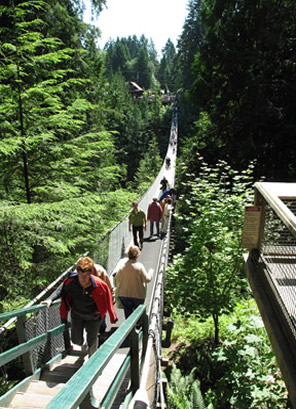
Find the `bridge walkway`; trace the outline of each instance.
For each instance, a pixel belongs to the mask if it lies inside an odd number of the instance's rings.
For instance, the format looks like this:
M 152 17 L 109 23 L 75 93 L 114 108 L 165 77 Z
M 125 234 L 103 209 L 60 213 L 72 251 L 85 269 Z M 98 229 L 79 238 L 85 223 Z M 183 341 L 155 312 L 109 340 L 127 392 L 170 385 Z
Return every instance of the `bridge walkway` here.
M 47 342 L 51 343 L 51 336 L 50 331 L 62 333 L 63 329 L 56 328 L 29 341 L 24 334 L 22 343 L 18 348 L 0 354 L 0 367 L 11 361 L 8 357 L 22 356 L 27 365 L 32 367 L 32 375 L 26 378 L 6 394 L 0 397 L 0 409 L 9 408 L 35 409 L 39 408 L 62 409 L 79 407 L 85 409 L 101 407 L 107 395 L 114 386 L 115 377 L 118 375 L 131 352 L 131 345 L 127 338 L 116 350 L 116 352 L 110 351 L 109 345 L 115 345 L 116 341 L 112 342 L 118 332 L 123 333 L 121 327 L 127 328 L 127 332 L 132 336 L 131 328 L 135 329 L 136 321 L 130 317 L 125 321 L 123 311 L 115 306 L 115 311 L 119 322 L 111 325 L 107 314 L 107 333 L 109 337 L 99 348 L 95 355 L 90 358 L 75 345 L 65 354 L 64 350 L 37 370 L 33 370 L 32 357 L 28 357 L 33 351 L 33 345 L 39 345 L 37 339 L 46 336 Z M 150 227 L 147 221 L 147 229 L 144 235 L 144 246 L 139 259 L 145 266 L 146 270 L 152 269 L 154 273 L 152 281 L 148 284 L 145 305 L 149 322 L 155 299 L 160 297 L 155 295 L 158 284 L 161 263 L 163 276 L 166 261 L 163 252 L 167 251 L 170 232 L 162 239 L 155 237 L 149 239 Z M 160 173 L 143 200 L 139 201 L 139 205 L 147 214 L 148 206 L 154 196 L 160 197 L 160 180 L 164 175 L 168 179 L 170 187 L 174 187 L 176 156 L 176 135 L 177 126 L 176 114 L 171 127 L 170 141 L 166 157 L 170 156 L 171 162 L 170 167 L 164 163 Z M 124 408 L 126 394 L 130 395 L 134 376 L 127 376 L 117 390 L 115 399 L 110 399 L 104 408 L 112 409 Z M 146 352 L 148 336 L 148 325 L 143 325 L 143 331 L 139 333 L 139 349 L 138 356 L 142 355 L 138 365 L 142 371 L 144 364 L 151 358 L 143 356 Z M 81 391 L 75 401 L 79 403 L 66 403 L 71 401 L 71 397 L 67 396 L 73 394 L 67 392 L 71 382 L 75 385 L 81 385 Z M 87 368 L 92 368 L 100 376 L 94 375 L 95 383 L 90 379 L 89 384 L 83 387 L 84 379 L 80 372 L 88 376 Z M 159 357 L 159 352 L 154 351 L 153 364 L 155 373 Z M 104 359 L 99 355 L 102 348 L 102 355 L 111 357 L 106 364 L 99 362 Z M 161 326 L 158 330 L 158 348 L 161 348 Z M 135 366 L 132 362 L 133 356 L 128 372 L 135 372 Z M 0 320 L 10 317 L 10 312 L 6 314 L 0 314 Z M 129 234 L 126 250 L 132 242 L 131 234 Z M 149 393 L 155 394 L 156 388 L 153 384 Z M 142 317 L 142 311 L 132 314 L 136 317 Z M 101 369 L 97 370 L 94 359 L 98 360 L 98 365 Z M 19 324 L 24 327 L 25 318 Z M 162 317 L 158 317 L 157 321 L 162 321 Z M 163 304 L 163 300 L 159 300 L 159 304 Z M 158 381 L 153 379 L 152 384 Z M 23 327 L 21 332 L 26 332 Z M 122 334 L 120 339 L 125 339 Z M 27 346 L 30 341 L 32 346 Z M 134 323 L 127 325 L 129 321 Z M 154 399 L 152 395 L 150 402 Z M 92 398 L 89 392 L 92 391 Z
M 71 352 L 63 358 L 60 357 L 45 368 L 41 372 L 37 377 L 23 387 L 19 389 L 7 407 L 17 409 L 30 409 L 45 408 L 50 402 L 53 397 L 57 395 L 76 372 L 87 362 L 88 358 L 87 354 L 82 352 L 81 349 L 73 344 Z M 115 354 L 101 374 L 93 385 L 93 394 L 95 398 L 91 400 L 88 394 L 79 407 L 82 409 L 89 409 L 99 406 L 96 404 L 102 402 L 111 386 L 114 379 L 114 375 L 118 372 L 129 352 L 129 348 L 123 346 Z M 155 236 L 149 240 L 149 222 L 144 237 L 144 246 L 139 259 L 145 266 L 146 270 L 152 269 L 154 272 L 152 281 L 147 286 L 147 292 L 145 304 L 148 311 L 151 307 L 153 290 L 159 265 L 159 261 L 162 251 L 164 240 L 160 239 Z M 122 324 L 125 320 L 123 310 L 115 306 L 115 310 L 118 320 L 116 324 L 111 325 L 107 314 L 107 327 L 106 331 L 107 335 L 113 334 Z M 126 394 L 129 390 L 130 384 L 128 380 L 121 387 L 119 393 L 112 406 L 112 409 L 116 409 L 120 407 Z M 4 407 L 0 405 L 0 409 Z

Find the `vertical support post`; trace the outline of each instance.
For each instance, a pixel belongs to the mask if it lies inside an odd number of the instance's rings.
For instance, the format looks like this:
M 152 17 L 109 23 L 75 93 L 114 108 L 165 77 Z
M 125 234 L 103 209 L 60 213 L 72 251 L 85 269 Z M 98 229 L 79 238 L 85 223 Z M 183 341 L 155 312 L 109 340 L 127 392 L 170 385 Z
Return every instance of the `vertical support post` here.
M 143 338 L 142 355 L 142 363 L 143 363 L 147 348 L 148 340 L 148 339 L 149 319 L 147 313 L 144 313 L 142 317 Z
M 25 324 L 26 316 L 24 315 L 17 318 L 16 327 L 18 339 L 20 344 L 23 343 L 27 342 L 28 340 L 27 334 L 25 328 Z M 34 372 L 34 368 L 31 351 L 29 351 L 22 355 L 23 365 L 24 363 L 24 368 L 26 376 L 31 376 Z
M 131 356 L 131 388 L 134 395 L 139 388 L 140 384 L 139 360 L 139 342 L 138 333 L 136 332 L 136 328 L 134 327 L 130 334 Z
M 255 186 L 255 193 L 254 202 L 255 206 L 261 206 L 261 215 L 259 233 L 258 248 L 260 252 L 262 241 L 263 243 L 264 237 L 265 216 L 266 214 L 266 205 L 265 201 L 263 197 L 258 191 Z

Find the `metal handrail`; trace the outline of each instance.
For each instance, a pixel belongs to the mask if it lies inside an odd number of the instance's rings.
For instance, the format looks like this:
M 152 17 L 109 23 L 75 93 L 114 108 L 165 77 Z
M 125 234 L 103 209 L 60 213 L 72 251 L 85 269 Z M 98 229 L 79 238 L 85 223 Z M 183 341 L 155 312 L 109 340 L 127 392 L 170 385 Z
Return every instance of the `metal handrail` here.
M 45 333 L 29 340 L 26 342 L 18 345 L 0 354 L 0 367 L 25 354 L 33 350 L 35 347 L 64 332 L 66 328 L 66 324 L 62 324 L 51 330 L 49 330 Z
M 16 318 L 23 316 L 27 314 L 33 313 L 40 310 L 45 309 L 48 307 L 45 305 L 39 304 L 37 305 L 32 306 L 21 308 L 23 309 L 14 310 L 9 312 L 3 313 L 0 314 L 0 321 L 5 321 L 9 319 Z M 62 301 L 60 300 L 56 300 L 51 304 L 54 305 L 58 304 Z
M 108 363 L 127 337 L 131 334 L 131 348 L 139 344 L 138 339 L 139 335 L 135 329 L 138 322 L 146 313 L 146 309 L 144 305 L 140 305 L 122 325 L 117 330 L 88 360 L 71 378 L 65 386 L 51 401 L 46 407 L 46 409 L 76 409 L 90 391 L 92 386 L 101 374 Z M 136 351 L 131 351 L 131 379 L 134 391 L 136 390 L 139 384 L 139 368 L 133 368 L 132 362 L 139 364 L 140 358 L 132 354 Z M 148 318 L 146 314 L 147 320 L 145 325 L 143 325 L 143 332 L 148 331 Z M 143 340 L 147 339 L 144 335 Z M 138 350 L 135 354 L 139 354 Z

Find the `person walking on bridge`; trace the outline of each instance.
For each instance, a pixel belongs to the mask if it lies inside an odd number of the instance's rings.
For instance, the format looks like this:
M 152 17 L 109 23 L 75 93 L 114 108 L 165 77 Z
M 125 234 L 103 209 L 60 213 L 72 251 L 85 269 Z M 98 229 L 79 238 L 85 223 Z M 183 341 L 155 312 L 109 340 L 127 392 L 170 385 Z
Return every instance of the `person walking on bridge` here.
M 131 246 L 128 251 L 128 258 L 124 259 L 115 275 L 116 295 L 119 299 L 124 309 L 125 318 L 127 319 L 138 306 L 145 303 L 144 302 L 146 295 L 146 283 L 150 282 L 152 278 L 152 271 L 147 273 L 146 269 L 142 263 L 138 261 L 141 252 L 137 246 Z
M 169 189 L 169 183 L 166 177 L 164 175 L 160 182 L 161 188 L 162 193 L 168 189 Z
M 164 237 L 166 235 L 168 227 L 169 217 L 172 210 L 172 201 L 170 197 L 171 196 L 166 196 L 166 198 L 164 200 L 164 204 L 162 222 L 162 228 L 161 226 L 162 233 L 162 237 Z
M 133 208 L 129 215 L 129 231 L 131 231 L 132 229 L 134 245 L 138 247 L 143 248 L 144 234 L 144 229 L 146 232 L 147 222 L 146 215 L 144 211 L 138 207 L 138 202 L 134 200 L 133 204 Z M 138 240 L 139 237 L 139 242 Z M 140 242 L 140 247 L 139 245 Z
M 111 293 L 113 305 L 114 305 L 115 301 L 115 290 L 111 282 L 107 272 L 103 266 L 99 264 L 94 264 L 94 270 L 93 274 L 97 277 L 98 277 L 105 282 L 106 282 Z M 106 320 L 106 314 L 102 322 L 99 330 L 100 338 L 100 344 L 105 336 L 106 329 L 107 327 Z
M 162 217 L 163 211 L 163 210 L 156 197 L 154 197 L 152 202 L 149 204 L 147 218 L 149 222 L 150 220 L 150 240 L 153 236 L 154 222 L 156 225 L 157 236 L 160 237 L 160 222 Z
M 88 351 L 89 357 L 97 350 L 98 344 L 98 333 L 101 324 L 107 312 L 109 313 L 111 323 L 115 323 L 117 320 L 113 307 L 112 296 L 108 286 L 105 281 L 94 275 L 95 271 L 94 261 L 88 257 L 82 257 L 77 264 L 77 270 L 73 272 L 66 278 L 61 286 L 47 300 L 43 301 L 49 307 L 54 300 L 61 297 L 60 315 L 63 323 L 67 323 L 68 312 L 71 310 L 71 339 L 73 344 L 80 345 L 83 351 Z M 87 343 L 84 340 L 84 330 L 86 331 Z

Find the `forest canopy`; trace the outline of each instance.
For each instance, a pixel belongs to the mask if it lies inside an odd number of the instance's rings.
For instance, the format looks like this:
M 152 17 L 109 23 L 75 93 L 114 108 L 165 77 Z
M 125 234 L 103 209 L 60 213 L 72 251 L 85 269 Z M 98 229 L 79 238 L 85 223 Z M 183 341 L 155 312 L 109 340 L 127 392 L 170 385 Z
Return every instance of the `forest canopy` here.
M 161 103 L 160 83 L 155 78 L 158 62 L 153 54 L 153 47 L 144 37 L 118 40 L 118 50 L 126 48 L 127 60 L 122 59 L 119 51 L 102 51 L 95 45 L 100 30 L 82 21 L 82 4 L 65 0 L 10 1 L 0 7 L 0 161 L 0 227 L 1 275 L 12 284 L 7 287 L 0 282 L 1 308 L 12 300 L 21 305 L 26 297 L 31 298 L 56 276 L 69 266 L 127 213 L 134 198 L 139 197 L 160 169 L 169 134 L 171 107 Z M 144 92 L 141 98 L 134 98 L 130 92 L 129 81 L 135 81 L 137 71 L 146 74 L 137 78 Z M 99 13 L 106 1 L 93 2 L 93 12 Z M 124 63 L 129 67 L 129 77 L 124 77 Z M 33 283 L 27 289 L 25 277 Z

